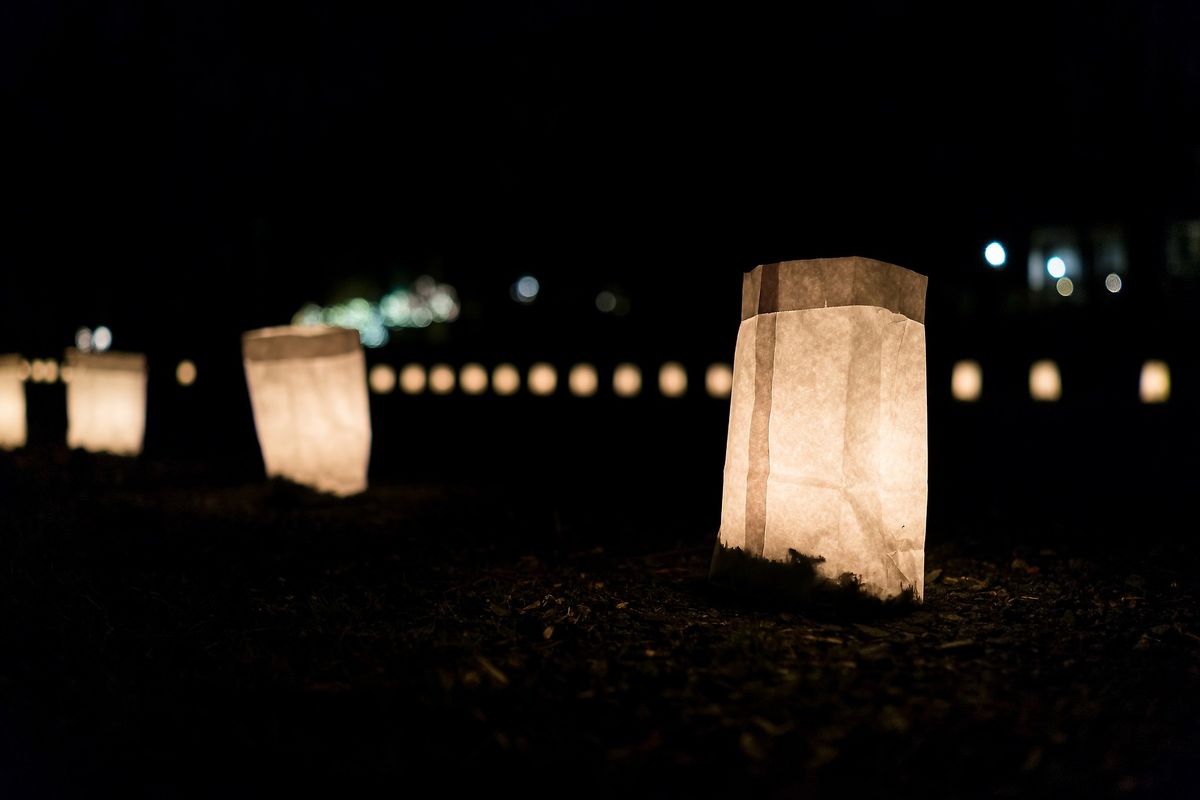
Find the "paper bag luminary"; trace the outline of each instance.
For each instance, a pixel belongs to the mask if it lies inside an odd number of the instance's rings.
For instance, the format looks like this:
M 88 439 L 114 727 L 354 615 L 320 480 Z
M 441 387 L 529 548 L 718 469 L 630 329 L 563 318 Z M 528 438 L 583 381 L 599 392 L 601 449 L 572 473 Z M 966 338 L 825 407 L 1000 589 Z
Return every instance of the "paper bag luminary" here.
M 26 363 L 17 355 L 0 355 L 0 449 L 9 450 L 23 447 L 26 443 L 27 427 L 26 418 L 25 377 Z
M 84 352 L 71 348 L 66 351 L 65 365 L 70 371 L 70 380 L 67 385 L 68 446 L 94 452 L 106 452 L 118 455 L 135 456 L 142 452 L 146 414 L 147 370 L 145 354 L 114 352 Z
M 710 574 L 715 582 L 740 585 L 764 573 L 755 566 L 773 562 L 810 564 L 815 578 L 836 582 L 851 574 L 865 592 L 885 599 L 910 592 L 919 600 L 923 594 L 927 477 L 926 359 L 923 319 L 927 278 L 904 268 L 869 259 L 854 257 L 785 262 L 759 266 L 743 277 L 742 321 L 736 343 L 720 532 Z
M 243 337 L 244 365 L 258 438 L 268 476 L 277 476 L 343 497 L 366 490 L 371 436 L 365 360 L 358 333 L 351 329 L 315 327 L 281 326 L 246 332 Z

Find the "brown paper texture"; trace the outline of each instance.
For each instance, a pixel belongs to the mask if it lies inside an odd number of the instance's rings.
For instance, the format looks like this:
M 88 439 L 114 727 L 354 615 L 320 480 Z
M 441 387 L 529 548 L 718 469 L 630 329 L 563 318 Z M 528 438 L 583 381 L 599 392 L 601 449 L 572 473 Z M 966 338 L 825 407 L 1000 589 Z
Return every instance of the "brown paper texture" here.
M 365 360 L 357 332 L 338 328 L 284 326 L 248 332 L 243 337 L 244 364 L 259 442 L 268 476 L 277 476 L 341 497 L 366 490 L 371 440 L 371 431 Z
M 719 545 L 772 561 L 789 561 L 792 552 L 813 560 L 819 576 L 833 580 L 848 572 L 858 577 L 866 591 L 887 598 L 911 589 L 918 599 L 923 595 L 924 543 L 927 491 L 927 442 L 924 301 L 927 278 L 902 268 L 869 259 L 848 258 L 788 262 L 758 267 L 744 278 L 743 316 L 736 347 Z

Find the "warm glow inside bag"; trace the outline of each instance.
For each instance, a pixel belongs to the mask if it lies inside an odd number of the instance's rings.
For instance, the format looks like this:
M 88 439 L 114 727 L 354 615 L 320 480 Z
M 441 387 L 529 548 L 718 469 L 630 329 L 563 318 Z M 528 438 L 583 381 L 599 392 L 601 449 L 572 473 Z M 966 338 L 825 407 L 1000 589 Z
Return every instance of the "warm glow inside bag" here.
M 371 428 L 364 356 L 357 331 L 337 328 L 283 326 L 248 332 L 243 337 L 244 364 L 257 432 L 268 476 L 279 476 L 321 491 L 344 496 L 366 490 L 371 438 Z
M 927 277 L 896 266 L 861 257 L 787 262 L 760 266 L 744 276 L 742 321 L 736 347 L 720 533 L 712 571 L 714 581 L 745 556 L 783 563 L 801 558 L 813 563 L 817 576 L 834 580 L 849 572 L 872 594 L 887 598 L 911 589 L 919 600 L 923 595 L 924 545 L 927 498 L 927 439 L 924 307 Z
M 141 454 L 145 430 L 147 379 L 146 358 L 144 354 L 115 352 L 85 353 L 72 348 L 66 351 L 65 365 L 70 371 L 70 380 L 67 385 L 68 447 L 131 456 Z
M 27 434 L 24 363 L 18 355 L 1 355 L 0 360 L 0 449 L 14 449 L 25 446 Z

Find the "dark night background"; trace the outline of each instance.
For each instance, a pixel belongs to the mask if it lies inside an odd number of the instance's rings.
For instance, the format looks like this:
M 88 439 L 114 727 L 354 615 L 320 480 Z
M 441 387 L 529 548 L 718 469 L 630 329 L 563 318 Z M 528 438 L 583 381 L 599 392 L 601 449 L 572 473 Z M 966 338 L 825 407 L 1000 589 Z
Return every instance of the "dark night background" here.
M 303 305 L 378 297 L 425 274 L 455 287 L 462 309 L 456 322 L 393 331 L 387 345 L 367 351 L 368 364 L 554 362 L 561 373 L 557 396 L 372 395 L 374 511 L 403 486 L 482 493 L 512 517 L 451 522 L 505 552 L 521 553 L 520 520 L 552 520 L 550 554 L 594 544 L 638 553 L 634 542 L 709 548 L 717 527 L 728 401 L 703 394 L 706 365 L 733 360 L 742 274 L 761 262 L 861 254 L 929 274 L 930 546 L 980 547 L 1007 554 L 1091 547 L 1117 554 L 1141 541 L 1186 559 L 1200 439 L 1200 374 L 1194 329 L 1200 279 L 1200 6 L 1182 2 L 974 3 L 951 10 L 917 2 L 794 4 L 788 11 L 650 2 L 444 3 L 439 4 L 51 2 L 0 7 L 0 88 L 5 206 L 0 225 L 0 351 L 59 360 L 81 326 L 109 325 L 116 349 L 147 353 L 151 373 L 146 451 L 100 507 L 149 509 L 203 532 L 177 491 L 235 492 L 238 501 L 216 526 L 231 525 L 263 476 L 239 357 L 242 331 L 288 322 Z M 89 516 L 86 499 L 106 496 L 102 466 L 63 451 L 63 384 L 29 384 L 29 454 L 7 464 L 10 510 L 20 490 Z M 1081 245 L 1073 296 L 1030 284 L 1025 261 L 1045 230 L 1069 230 Z M 1064 375 L 1061 403 L 1033 403 L 1027 390 L 1030 363 L 1053 357 Z M 1153 406 L 1138 402 L 1138 370 L 1151 357 L 1171 365 L 1171 401 Z M 952 363 L 967 357 L 983 364 L 982 401 L 955 404 L 948 389 Z M 1114 229 L 1123 249 L 1121 293 L 1107 293 L 1093 232 Z M 580 360 L 596 364 L 602 383 L 597 398 L 571 398 L 563 389 L 566 368 Z M 692 388 L 682 400 L 658 397 L 653 374 L 668 359 L 687 365 Z M 647 381 L 641 397 L 621 401 L 607 389 L 614 364 L 638 362 Z M 514 303 L 509 289 L 521 275 L 536 275 L 542 290 L 533 304 Z M 625 316 L 598 312 L 594 298 L 605 289 L 629 301 Z M 1008 265 L 991 270 L 981 254 L 993 239 L 1006 244 Z M 174 365 L 186 357 L 199 366 L 194 387 L 176 386 Z M 27 743 L 35 777 L 57 750 Z M 259 518 L 246 535 L 280 536 Z M 1182 766 L 1160 788 L 1186 785 Z M 13 565 L 38 548 L 25 538 Z M 10 703 L 35 718 L 43 705 Z

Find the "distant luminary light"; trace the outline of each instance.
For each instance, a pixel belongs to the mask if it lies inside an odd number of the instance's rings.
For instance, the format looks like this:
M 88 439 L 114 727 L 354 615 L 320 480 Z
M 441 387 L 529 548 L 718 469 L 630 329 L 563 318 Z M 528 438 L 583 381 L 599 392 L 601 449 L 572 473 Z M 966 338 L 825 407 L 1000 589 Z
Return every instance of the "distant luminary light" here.
M 20 376 L 22 381 L 27 381 L 31 379 L 32 369 L 30 362 L 21 358 L 18 368 L 18 373 Z
M 1057 402 L 1062 396 L 1062 383 L 1059 368 L 1054 360 L 1045 359 L 1035 362 L 1031 367 L 1029 381 L 1030 394 L 1033 400 L 1041 402 Z
M 588 363 L 580 363 L 573 366 L 568 375 L 568 387 L 572 395 L 579 397 L 589 397 L 596 394 L 598 386 L 598 376 L 595 367 Z
M 628 363 L 621 363 L 616 366 L 613 376 L 613 391 L 618 397 L 627 398 L 635 397 L 640 393 L 642 384 L 642 374 L 640 368 L 634 364 Z
M 553 365 L 544 362 L 540 362 L 532 365 L 529 371 L 527 383 L 530 392 L 535 395 L 542 396 L 548 396 L 553 394 L 557 387 L 557 371 Z
M 470 363 L 463 366 L 460 372 L 459 380 L 462 391 L 468 395 L 480 395 L 486 392 L 488 384 L 488 372 L 480 363 Z
M 743 282 L 741 323 L 735 349 L 720 531 L 710 575 L 715 582 L 761 586 L 790 574 L 804 592 L 806 574 L 835 583 L 849 572 L 865 592 L 883 597 L 923 593 L 928 451 L 924 302 L 928 278 L 897 266 L 864 258 L 835 258 L 762 265 L 746 275 Z M 777 563 L 805 564 L 809 569 L 780 570 Z
M 999 268 L 1005 265 L 1007 256 L 1005 249 L 1001 243 L 997 241 L 993 241 L 986 246 L 984 252 L 984 256 L 987 263 L 994 268 Z
M 1055 279 L 1064 278 L 1066 271 L 1066 264 L 1063 258 L 1057 256 L 1053 256 L 1048 259 L 1046 263 L 1046 269 L 1048 274 Z
M 78 329 L 75 335 L 75 345 L 78 350 L 85 353 L 92 350 L 93 343 L 92 341 L 93 337 L 91 328 L 83 327 Z
M 384 395 L 392 393 L 396 389 L 397 378 L 396 371 L 391 365 L 380 363 L 371 367 L 368 378 L 370 388 L 375 394 Z
M 246 332 L 242 337 L 244 366 L 260 446 L 268 477 L 277 476 L 333 495 L 346 496 L 366 490 L 372 433 L 364 352 L 358 333 L 354 329 L 311 326 L 282 326 Z
M 47 359 L 43 361 L 43 381 L 46 383 L 54 383 L 58 381 L 59 375 L 59 366 L 57 361 L 53 359 Z
M 45 382 L 46 366 L 43 360 L 39 359 L 33 359 L 30 363 L 30 378 L 33 383 L 41 383 Z
M 495 393 L 501 396 L 511 396 L 519 390 L 520 384 L 520 373 L 514 365 L 506 363 L 497 366 L 492 373 L 492 386 Z
M 70 367 L 71 379 L 67 386 L 68 447 L 128 456 L 138 455 L 142 450 L 145 426 L 147 373 L 145 356 L 141 354 L 110 352 L 85 353 L 71 347 L 66 354 L 65 365 Z
M 429 371 L 429 388 L 432 393 L 438 395 L 447 395 L 454 391 L 456 380 L 455 372 L 452 367 L 446 364 L 434 364 Z
M 1114 294 L 1121 291 L 1123 282 L 1120 276 L 1115 273 L 1109 273 L 1104 280 L 1105 287 L 1109 292 Z
M 22 447 L 27 443 L 27 428 L 26 391 L 24 384 L 24 362 L 19 355 L 0 355 L 0 449 L 11 450 Z
M 423 366 L 419 364 L 411 363 L 403 367 L 400 373 L 399 384 L 402 391 L 407 394 L 413 395 L 422 393 L 426 387 L 426 372 Z
M 662 365 L 659 372 L 659 389 L 662 395 L 671 398 L 680 398 L 687 392 L 687 374 L 683 365 L 678 362 L 667 362 Z
M 1070 278 L 1062 277 L 1056 283 L 1056 289 L 1059 294 L 1064 297 L 1071 296 L 1074 290 L 1074 284 Z
M 1140 376 L 1139 387 L 1139 395 L 1142 403 L 1151 404 L 1157 404 L 1169 402 L 1171 384 L 1169 367 L 1166 362 L 1159 360 L 1148 360 L 1143 365 Z
M 974 360 L 960 360 L 954 364 L 951 379 L 951 388 L 953 399 L 962 402 L 975 402 L 980 399 L 982 388 L 982 371 L 978 362 Z
M 714 363 L 707 368 L 705 376 L 705 385 L 708 395 L 715 398 L 726 398 L 730 396 L 733 384 L 733 376 L 732 367 L 725 363 Z
M 195 383 L 197 376 L 197 369 L 195 363 L 186 359 L 179 362 L 176 369 L 176 378 L 179 385 L 185 387 L 190 387 Z

